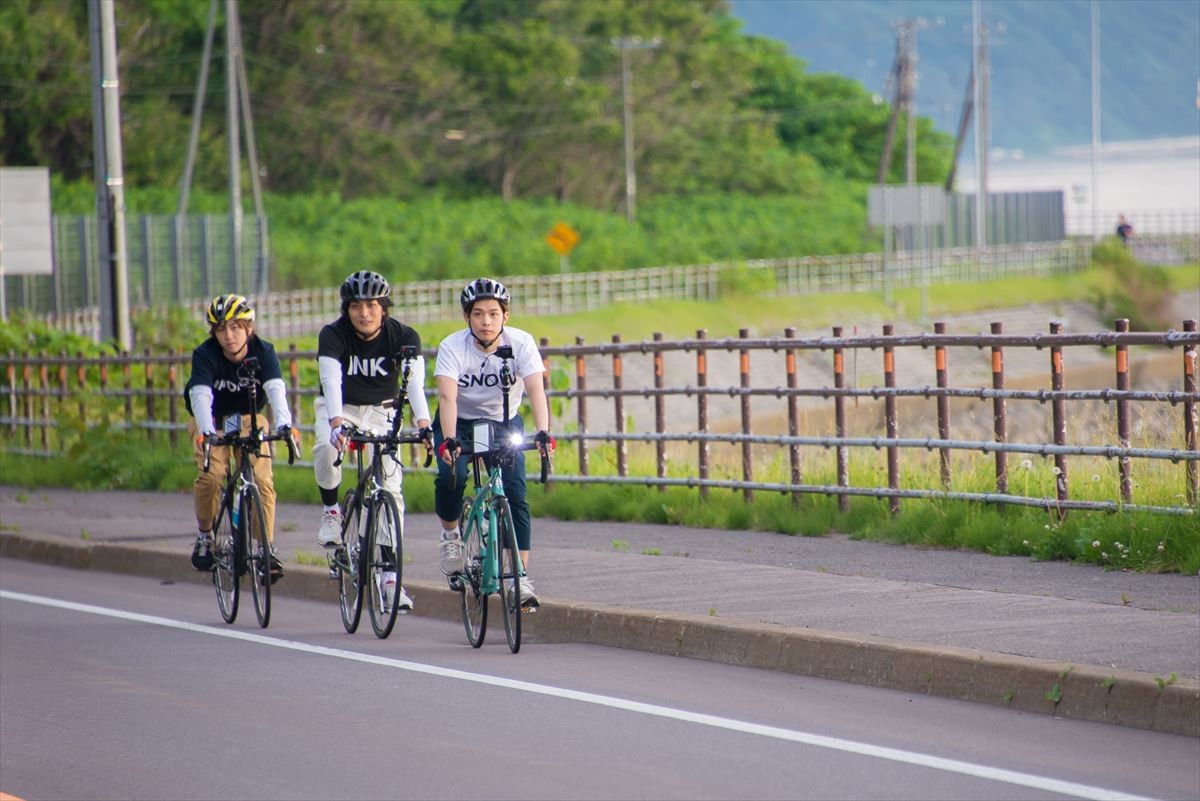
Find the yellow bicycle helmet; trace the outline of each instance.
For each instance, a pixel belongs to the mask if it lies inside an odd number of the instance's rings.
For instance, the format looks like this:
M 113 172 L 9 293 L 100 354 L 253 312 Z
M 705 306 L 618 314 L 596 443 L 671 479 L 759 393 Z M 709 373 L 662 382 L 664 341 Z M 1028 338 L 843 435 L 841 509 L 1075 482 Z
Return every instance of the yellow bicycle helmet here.
M 253 321 L 255 317 L 255 311 L 246 298 L 241 295 L 231 293 L 215 297 L 210 304 L 207 311 L 207 320 L 210 325 L 218 325 L 233 320 L 244 320 Z

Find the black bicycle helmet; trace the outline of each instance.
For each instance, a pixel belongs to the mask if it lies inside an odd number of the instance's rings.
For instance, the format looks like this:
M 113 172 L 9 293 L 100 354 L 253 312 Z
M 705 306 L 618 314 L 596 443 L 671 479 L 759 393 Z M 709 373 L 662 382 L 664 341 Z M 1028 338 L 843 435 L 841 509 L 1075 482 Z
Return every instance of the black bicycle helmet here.
M 480 277 L 469 283 L 461 293 L 460 302 L 464 312 L 468 312 L 476 301 L 487 299 L 496 299 L 506 311 L 511 302 L 511 295 L 505 286 L 499 282 L 485 277 Z
M 244 296 L 233 293 L 216 296 L 211 302 L 207 310 L 206 316 L 207 322 L 211 325 L 219 325 L 232 320 L 241 320 L 254 321 L 256 312 Z
M 341 287 L 340 291 L 341 299 L 345 302 L 369 300 L 382 300 L 390 297 L 390 287 L 386 279 L 381 275 L 372 271 L 362 270 L 354 273 L 347 277 Z

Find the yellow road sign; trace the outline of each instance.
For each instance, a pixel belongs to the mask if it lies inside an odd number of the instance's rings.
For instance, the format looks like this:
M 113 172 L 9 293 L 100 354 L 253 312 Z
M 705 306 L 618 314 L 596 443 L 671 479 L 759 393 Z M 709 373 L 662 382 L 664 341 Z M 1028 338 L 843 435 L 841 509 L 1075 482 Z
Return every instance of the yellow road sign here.
M 560 222 L 555 225 L 545 238 L 549 246 L 562 256 L 566 256 L 580 241 L 580 235 L 567 224 Z

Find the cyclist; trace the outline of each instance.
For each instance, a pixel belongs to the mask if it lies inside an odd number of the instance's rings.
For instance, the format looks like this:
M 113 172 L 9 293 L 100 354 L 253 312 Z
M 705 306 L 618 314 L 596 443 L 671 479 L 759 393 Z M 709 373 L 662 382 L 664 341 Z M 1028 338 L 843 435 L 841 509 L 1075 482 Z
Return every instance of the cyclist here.
M 482 277 L 468 283 L 461 293 L 460 302 L 467 328 L 448 335 L 438 346 L 435 374 L 440 399 L 434 422 L 435 445 L 440 461 L 435 483 L 435 508 L 441 523 L 440 550 L 442 572 L 449 576 L 463 569 L 461 533 L 458 524 L 467 477 L 467 461 L 457 459 L 461 451 L 460 439 L 470 440 L 474 420 L 490 420 L 505 424 L 508 433 L 524 432 L 524 422 L 517 413 L 523 393 L 528 395 L 539 450 L 545 455 L 551 455 L 556 444 L 549 434 L 549 407 L 542 382 L 544 365 L 534 338 L 523 330 L 507 327 L 511 295 L 499 281 Z M 518 457 L 512 468 L 504 470 L 504 489 L 511 508 L 522 564 L 528 568 L 531 544 L 531 520 L 527 501 L 524 460 Z M 493 356 L 501 345 L 512 348 L 516 380 L 508 390 L 511 420 L 503 421 L 503 399 L 499 390 L 501 361 Z M 519 581 L 522 606 L 532 609 L 540 605 L 531 581 L 524 574 Z
M 218 431 L 250 433 L 251 417 L 246 411 L 249 404 L 249 389 L 240 384 L 239 367 L 248 357 L 258 360 L 259 372 L 253 379 L 261 386 L 257 393 L 258 413 L 270 402 L 276 430 L 298 439 L 287 401 L 286 387 L 273 345 L 257 336 L 254 331 L 255 311 L 244 296 L 232 293 L 214 297 L 205 313 L 211 336 L 193 351 L 191 374 L 185 388 L 185 406 L 193 418 L 188 427 L 194 446 L 194 457 L 199 471 L 194 483 L 194 506 L 199 529 L 190 561 L 197 571 L 210 571 L 214 565 L 211 550 L 213 525 L 221 492 L 229 470 L 232 448 L 211 449 L 209 471 L 203 471 L 205 441 L 215 437 Z M 274 488 L 269 444 L 265 442 L 252 468 L 262 499 L 268 539 L 271 543 L 271 582 L 283 577 L 283 568 L 272 545 L 276 495 Z
M 315 441 L 312 455 L 315 475 L 324 508 L 317 541 L 324 547 L 335 547 L 341 543 L 342 518 L 338 495 L 342 477 L 341 467 L 334 464 L 347 441 L 344 423 L 379 434 L 388 432 L 391 410 L 381 404 L 396 397 L 401 367 L 393 361 L 403 346 L 415 346 L 417 354 L 406 389 L 416 427 L 429 433 L 430 417 L 424 389 L 425 369 L 419 333 L 390 316 L 390 285 L 381 274 L 364 270 L 349 275 L 340 287 L 341 317 L 321 330 L 318 341 L 318 365 L 320 377 L 320 394 L 315 401 Z M 384 486 L 396 501 L 402 520 L 405 502 L 401 493 L 402 473 L 400 463 L 394 458 L 384 460 Z M 396 582 L 394 573 L 384 575 L 382 589 L 386 606 L 391 604 Z M 412 611 L 412 600 L 401 586 L 398 607 L 404 612 Z

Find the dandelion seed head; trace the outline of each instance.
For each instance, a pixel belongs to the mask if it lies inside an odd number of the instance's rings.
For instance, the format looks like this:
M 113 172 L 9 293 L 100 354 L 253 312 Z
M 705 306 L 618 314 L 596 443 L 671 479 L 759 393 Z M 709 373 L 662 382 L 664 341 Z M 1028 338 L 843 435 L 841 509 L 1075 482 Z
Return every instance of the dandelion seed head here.
M 1095 539 L 1092 543 L 1092 547 L 1095 548 L 1099 548 L 1100 546 L 1100 541 Z

